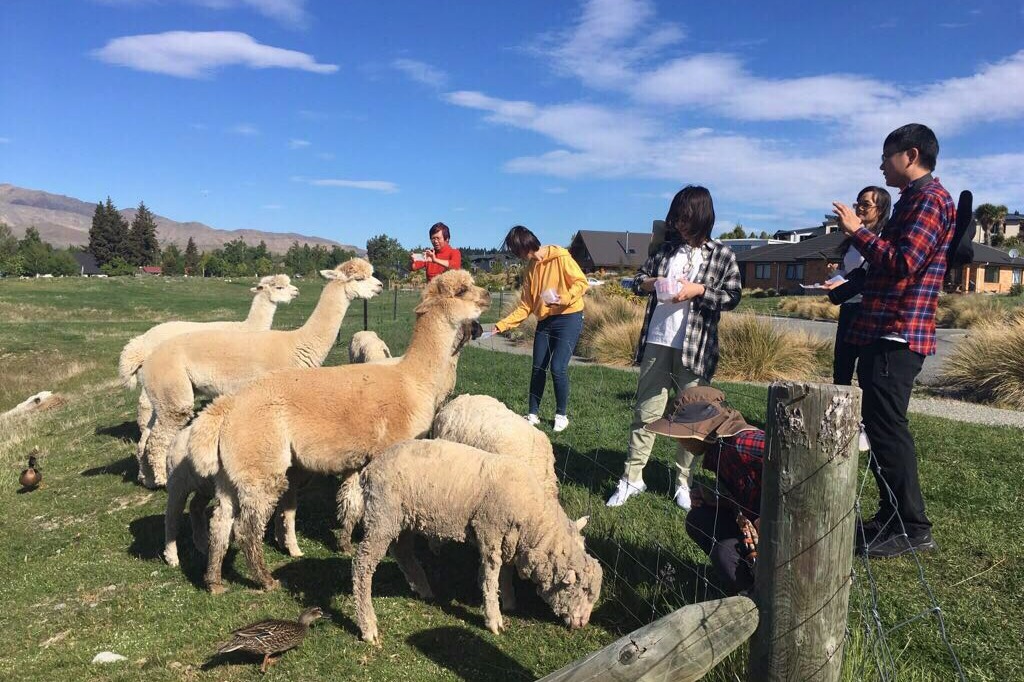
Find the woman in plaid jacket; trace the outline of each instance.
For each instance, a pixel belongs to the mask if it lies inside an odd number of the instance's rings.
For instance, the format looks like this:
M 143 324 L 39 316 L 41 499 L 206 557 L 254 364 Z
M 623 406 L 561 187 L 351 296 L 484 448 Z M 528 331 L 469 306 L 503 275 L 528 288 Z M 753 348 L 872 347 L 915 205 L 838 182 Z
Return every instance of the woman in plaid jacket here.
M 624 474 L 607 506 L 619 506 L 633 495 L 647 490 L 641 474 L 650 456 L 656 437 L 643 427 L 661 417 L 672 394 L 693 386 L 710 384 L 718 362 L 718 325 L 721 312 L 734 309 L 741 298 L 741 280 L 734 254 L 729 248 L 710 236 L 715 220 L 712 197 L 705 187 L 687 186 L 675 195 L 666 218 L 666 239 L 648 259 L 634 279 L 634 289 L 650 295 L 637 353 L 640 369 L 634 414 Z M 691 509 L 689 494 L 693 456 L 681 440 L 677 453 L 677 487 L 674 500 L 683 510 Z

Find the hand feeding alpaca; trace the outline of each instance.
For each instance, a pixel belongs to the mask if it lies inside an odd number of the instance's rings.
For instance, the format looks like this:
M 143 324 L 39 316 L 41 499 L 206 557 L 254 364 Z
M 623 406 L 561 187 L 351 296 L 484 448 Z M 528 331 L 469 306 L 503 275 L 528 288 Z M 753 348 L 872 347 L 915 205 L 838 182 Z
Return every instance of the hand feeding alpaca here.
M 349 360 L 350 364 L 375 362 L 393 357 L 390 350 L 374 331 L 360 331 L 353 334 L 349 348 Z
M 236 391 L 254 379 L 271 371 L 291 367 L 319 367 L 332 348 L 350 302 L 355 298 L 369 299 L 381 292 L 383 284 L 372 275 L 372 267 L 366 260 L 354 258 L 330 270 L 320 271 L 327 280 L 315 310 L 301 328 L 289 331 L 239 332 L 220 331 L 196 332 L 170 339 L 159 346 L 143 363 L 141 374 L 146 392 L 154 410 L 150 435 L 139 467 L 148 488 L 164 485 L 166 478 L 166 453 L 176 434 L 191 418 L 196 395 L 214 397 Z
M 270 329 L 278 304 L 289 302 L 299 295 L 298 289 L 290 283 L 289 275 L 280 274 L 263 277 L 250 291 L 255 294 L 247 318 L 242 321 L 226 321 L 204 322 L 172 321 L 160 324 L 129 341 L 121 352 L 119 363 L 119 377 L 129 390 L 136 389 L 138 372 L 145 360 L 159 344 L 176 336 L 191 332 L 220 330 L 229 331 L 264 331 Z M 152 407 L 144 390 L 139 396 L 137 422 L 140 430 L 140 438 L 137 448 L 137 459 L 141 459 L 149 433 L 149 424 L 152 417 Z
M 413 590 L 426 599 L 433 598 L 426 576 L 413 551 L 413 535 L 477 544 L 481 558 L 481 577 L 486 625 L 495 635 L 504 628 L 499 606 L 499 572 L 504 564 L 513 564 L 522 577 L 536 583 L 540 595 L 570 628 L 585 627 L 601 590 L 602 570 L 598 561 L 586 553 L 581 532 L 586 520 L 571 521 L 556 500 L 545 494 L 531 466 L 516 457 L 488 453 L 462 444 L 436 440 L 417 440 L 400 443 L 377 456 L 361 473 L 365 507 L 363 520 L 366 531 L 353 564 L 353 593 L 356 604 L 356 618 L 364 641 L 378 642 L 378 632 L 371 592 L 373 573 L 394 540 L 394 556 Z
M 216 475 L 218 505 L 211 520 L 209 562 L 205 581 L 212 592 L 222 592 L 221 571 L 236 510 L 238 517 L 237 537 L 255 579 L 268 590 L 276 585 L 265 564 L 262 548 L 263 531 L 276 504 L 288 485 L 286 473 L 292 465 L 316 473 L 354 476 L 374 455 L 396 442 L 427 434 L 440 402 L 450 389 L 449 367 L 452 349 L 465 323 L 477 320 L 490 303 L 490 296 L 464 271 L 449 271 L 435 278 L 425 289 L 408 349 L 400 361 L 392 364 L 361 364 L 305 370 L 288 369 L 262 377 L 234 395 L 224 396 L 205 409 L 193 424 L 188 450 L 199 475 Z

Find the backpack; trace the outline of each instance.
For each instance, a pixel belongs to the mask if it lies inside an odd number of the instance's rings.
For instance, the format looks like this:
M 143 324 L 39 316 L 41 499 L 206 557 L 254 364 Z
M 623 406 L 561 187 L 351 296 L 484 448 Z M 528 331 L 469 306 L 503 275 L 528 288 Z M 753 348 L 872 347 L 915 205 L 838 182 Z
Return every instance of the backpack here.
M 960 193 L 957 206 L 954 230 L 947 253 L 947 269 L 960 268 L 971 263 L 974 256 L 973 242 L 976 234 L 976 227 L 973 220 L 973 196 L 970 191 L 965 190 Z

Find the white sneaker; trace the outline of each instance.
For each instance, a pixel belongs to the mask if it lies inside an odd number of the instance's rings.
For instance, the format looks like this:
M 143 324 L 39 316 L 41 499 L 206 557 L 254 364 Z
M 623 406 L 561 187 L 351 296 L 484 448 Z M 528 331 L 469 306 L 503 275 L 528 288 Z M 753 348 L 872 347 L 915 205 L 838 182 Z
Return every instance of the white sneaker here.
M 863 424 L 860 425 L 859 440 L 859 452 L 866 452 L 870 451 L 870 444 Z
M 569 421 L 566 415 L 560 415 L 556 414 L 554 420 L 553 432 L 560 432 L 564 430 L 568 427 Z
M 617 507 L 622 505 L 631 497 L 646 491 L 646 485 L 642 480 L 636 484 L 631 484 L 626 478 L 622 478 L 619 482 L 616 490 L 606 503 L 607 507 Z
M 686 511 L 690 511 L 692 506 L 689 490 L 684 487 L 679 487 L 676 492 L 674 498 L 675 503 L 681 508 Z
M 526 420 L 529 424 L 536 426 L 540 424 L 540 420 L 538 415 L 531 413 L 524 416 Z

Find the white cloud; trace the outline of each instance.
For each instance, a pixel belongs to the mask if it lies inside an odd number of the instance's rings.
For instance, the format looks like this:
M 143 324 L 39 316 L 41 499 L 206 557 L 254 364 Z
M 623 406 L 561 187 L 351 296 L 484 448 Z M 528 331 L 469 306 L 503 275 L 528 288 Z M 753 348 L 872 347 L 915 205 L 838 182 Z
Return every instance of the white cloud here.
M 388 181 L 372 180 L 328 179 L 307 179 L 299 177 L 294 177 L 293 180 L 304 182 L 317 187 L 335 187 L 361 189 L 381 192 L 386 193 L 394 193 L 399 191 L 396 183 Z
M 293 138 L 289 140 L 289 149 L 295 150 L 305 148 L 310 146 L 311 142 L 307 140 Z
M 250 8 L 267 17 L 296 28 L 307 26 L 309 18 L 305 9 L 306 0 L 182 0 L 189 3 L 216 10 L 225 10 L 246 7 Z M 157 4 L 154 0 L 95 0 L 103 4 L 121 6 L 141 6 Z
M 392 63 L 392 67 L 400 71 L 412 80 L 431 87 L 438 88 L 444 87 L 448 81 L 448 77 L 445 72 L 430 65 L 420 61 L 408 59 L 395 59 Z
M 256 127 L 247 123 L 239 123 L 228 129 L 228 132 L 233 134 L 245 136 L 255 136 L 260 134 L 260 130 Z
M 274 68 L 296 69 L 321 74 L 335 73 L 339 67 L 333 64 L 320 64 L 309 54 L 261 44 L 245 33 L 224 31 L 206 32 L 173 31 L 164 33 L 128 36 L 110 40 L 104 47 L 92 52 L 93 56 L 105 62 L 144 71 L 186 78 L 210 77 L 216 70 L 230 66 L 244 66 L 255 69 Z

